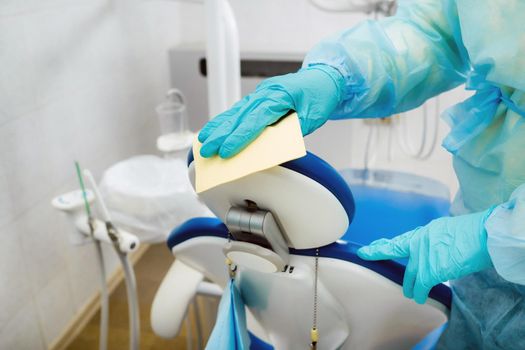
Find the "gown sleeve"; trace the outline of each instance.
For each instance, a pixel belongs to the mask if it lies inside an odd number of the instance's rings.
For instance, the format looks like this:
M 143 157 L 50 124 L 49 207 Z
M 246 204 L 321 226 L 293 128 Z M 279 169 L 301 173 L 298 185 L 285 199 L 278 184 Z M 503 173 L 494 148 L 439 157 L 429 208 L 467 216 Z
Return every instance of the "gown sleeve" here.
M 490 256 L 494 266 L 499 275 L 511 282 L 523 285 L 525 285 L 525 183 L 514 191 L 508 201 L 496 207 L 486 221 L 485 226 L 487 233 L 487 245 Z
M 368 20 L 352 28 L 339 33 L 317 44 L 307 55 L 303 63 L 303 67 L 311 67 L 317 65 L 327 65 L 338 70 L 345 80 L 343 98 L 330 119 L 384 117 L 415 108 L 431 97 L 464 83 L 465 74 L 470 67 L 465 49 L 462 42 L 455 0 L 400 0 L 396 15 L 376 21 Z

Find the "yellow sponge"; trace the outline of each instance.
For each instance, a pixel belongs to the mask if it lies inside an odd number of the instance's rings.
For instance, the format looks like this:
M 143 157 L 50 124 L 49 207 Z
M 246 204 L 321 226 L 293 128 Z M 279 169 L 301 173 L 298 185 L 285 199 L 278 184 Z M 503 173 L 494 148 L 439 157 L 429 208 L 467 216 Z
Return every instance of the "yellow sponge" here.
M 288 161 L 302 157 L 306 154 L 305 146 L 298 117 L 295 112 L 281 119 L 278 123 L 267 127 L 260 136 L 237 155 L 228 159 L 223 159 L 218 156 L 208 158 L 204 158 L 200 156 L 201 143 L 196 138 L 193 145 L 193 152 L 195 164 L 195 176 L 196 192 L 199 193 L 225 183 L 230 182 L 259 171 L 267 169 Z

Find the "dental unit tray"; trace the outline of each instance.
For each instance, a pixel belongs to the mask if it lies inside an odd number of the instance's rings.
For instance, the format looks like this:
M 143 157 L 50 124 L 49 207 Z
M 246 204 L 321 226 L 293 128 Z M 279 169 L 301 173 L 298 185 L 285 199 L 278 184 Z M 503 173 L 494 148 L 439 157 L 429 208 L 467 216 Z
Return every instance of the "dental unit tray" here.
M 176 314 L 185 312 L 185 307 L 178 304 L 184 295 L 196 292 L 198 282 L 206 278 L 224 288 L 228 279 L 224 263 L 225 254 L 239 266 L 236 281 L 248 311 L 248 327 L 254 334 L 252 343 L 264 344 L 261 339 L 271 344 L 277 349 L 303 349 L 309 347 L 309 331 L 311 327 L 315 255 L 319 257 L 318 301 L 319 349 L 410 349 L 447 321 L 451 302 L 450 288 L 443 284 L 434 287 L 426 304 L 419 305 L 403 296 L 401 288 L 406 261 L 365 261 L 356 256 L 357 249 L 380 237 L 390 238 L 424 224 L 435 218 L 448 215 L 449 203 L 446 198 L 384 188 L 356 187 L 355 198 L 343 177 L 328 164 L 310 152 L 306 156 L 216 187 L 199 195 L 218 218 L 194 218 L 175 229 L 168 238 L 167 245 L 177 259 L 173 265 L 180 264 L 163 282 L 157 294 L 167 297 L 156 298 L 152 311 L 153 327 L 165 336 L 179 328 L 166 326 L 171 318 L 181 320 Z M 195 274 L 194 283 L 182 287 L 176 282 L 182 275 L 175 272 L 182 269 Z M 189 152 L 188 163 L 190 180 L 194 181 L 193 155 Z M 435 337 L 416 349 L 430 349 L 435 341 Z M 259 348 L 271 349 L 268 344 Z M 161 308 L 164 317 L 158 315 Z

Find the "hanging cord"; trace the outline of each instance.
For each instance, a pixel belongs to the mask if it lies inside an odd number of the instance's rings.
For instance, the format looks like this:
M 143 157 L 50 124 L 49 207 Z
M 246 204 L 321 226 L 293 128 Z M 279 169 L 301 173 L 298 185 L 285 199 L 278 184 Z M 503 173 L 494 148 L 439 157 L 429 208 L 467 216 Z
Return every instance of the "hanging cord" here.
M 319 259 L 319 248 L 316 248 L 314 276 L 314 284 L 313 307 L 313 321 L 312 328 L 310 333 L 311 341 L 311 350 L 317 350 L 317 344 L 319 340 L 319 336 L 317 320 L 318 312 L 318 281 Z
M 429 125 L 429 120 L 430 118 L 428 108 L 428 102 L 424 104 L 422 108 L 423 114 L 423 127 L 421 141 L 417 150 L 415 149 L 410 140 L 407 130 L 407 122 L 400 117 L 399 124 L 394 131 L 396 131 L 398 143 L 403 153 L 412 158 L 419 160 L 426 160 L 433 154 L 437 141 L 437 137 L 439 125 L 440 105 L 440 98 L 436 96 L 435 101 L 434 120 L 431 140 L 427 142 L 427 136 Z M 425 153 L 426 143 L 430 144 L 429 148 Z M 397 130 L 401 128 L 401 131 Z
M 428 112 L 427 103 L 422 106 L 423 119 L 422 117 L 423 128 L 422 126 L 421 140 L 416 150 L 412 144 L 412 140 L 408 134 L 408 130 L 406 118 L 404 118 L 402 123 L 400 123 L 401 129 L 402 142 L 400 145 L 403 151 L 408 155 L 413 158 L 419 158 L 423 153 L 426 143 L 426 137 L 428 126 Z
M 389 162 L 393 160 L 393 142 L 394 130 L 395 126 L 394 125 L 391 125 L 388 129 L 388 133 L 387 152 L 387 161 L 389 161 Z M 394 124 L 396 121 L 395 116 L 392 116 L 391 119 L 391 123 Z
M 376 160 L 377 152 L 379 141 L 379 131 L 380 125 L 378 125 L 374 122 L 371 126 L 370 124 L 365 147 L 364 158 L 364 172 L 363 181 L 366 182 L 369 177 L 369 170 L 375 161 Z

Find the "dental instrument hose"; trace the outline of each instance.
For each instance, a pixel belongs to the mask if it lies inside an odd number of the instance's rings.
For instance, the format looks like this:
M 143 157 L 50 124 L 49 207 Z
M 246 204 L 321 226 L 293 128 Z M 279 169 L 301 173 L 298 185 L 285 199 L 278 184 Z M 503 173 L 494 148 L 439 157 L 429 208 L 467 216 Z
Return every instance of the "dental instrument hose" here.
M 107 282 L 105 270 L 105 267 L 102 249 L 101 242 L 95 239 L 94 238 L 97 257 L 98 262 L 99 260 L 100 271 L 101 293 L 101 302 L 100 329 L 99 350 L 106 350 L 107 348 L 108 335 L 109 323 L 109 293 L 107 287 Z
M 118 250 L 117 254 L 122 265 L 125 275 L 125 279 L 128 302 L 128 306 L 130 317 L 130 350 L 139 350 L 140 324 L 138 304 L 138 297 L 137 292 L 135 275 L 132 268 L 126 253 L 119 252 Z
M 105 270 L 105 266 L 101 243 L 99 240 L 95 239 L 93 234 L 94 230 L 94 219 L 93 219 L 89 203 L 87 197 L 84 183 L 79 163 L 75 162 L 76 171 L 81 189 L 88 221 L 88 225 L 90 229 L 91 238 L 93 239 L 95 246 L 100 273 L 101 291 L 101 307 L 100 322 L 99 345 L 99 350 L 106 350 L 107 348 L 109 321 L 109 295 L 107 287 L 107 282 Z
M 439 95 L 434 98 L 435 104 L 434 115 L 433 117 L 434 121 L 431 141 L 426 140 L 429 127 L 429 121 L 428 102 L 424 104 L 422 108 L 423 112 L 423 118 L 422 137 L 418 149 L 414 149 L 414 147 L 410 141 L 407 130 L 406 120 L 400 121 L 398 126 L 395 130 L 397 135 L 398 143 L 403 153 L 412 158 L 419 160 L 427 160 L 433 153 L 437 143 L 440 115 L 440 104 Z M 427 144 L 430 144 L 429 148 L 425 151 Z M 399 128 L 402 130 L 397 130 Z
M 90 183 L 95 193 L 95 196 L 100 206 L 104 221 L 105 221 L 108 234 L 112 241 L 114 247 L 124 271 L 128 303 L 129 316 L 130 338 L 130 350 L 139 350 L 140 344 L 140 325 L 138 299 L 135 275 L 126 253 L 121 251 L 118 243 L 119 237 L 118 232 L 113 224 L 112 225 L 111 217 L 92 174 L 89 170 L 84 170 L 84 174 Z

